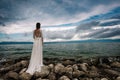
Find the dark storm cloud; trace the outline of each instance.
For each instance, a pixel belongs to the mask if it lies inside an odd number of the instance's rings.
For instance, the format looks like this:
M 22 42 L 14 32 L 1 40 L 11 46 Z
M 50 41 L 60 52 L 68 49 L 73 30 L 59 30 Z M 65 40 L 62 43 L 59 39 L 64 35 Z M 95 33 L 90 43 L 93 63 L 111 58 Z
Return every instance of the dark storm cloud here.
M 90 22 L 82 24 L 76 28 L 76 32 L 79 32 L 79 30 L 87 30 L 92 28 L 93 27 L 97 26 L 99 23 L 100 22 L 95 21 L 91 21 L 93 22 Z
M 44 15 L 42 16 L 40 13 L 40 12 L 47 14 L 51 16 L 59 17 L 59 15 L 61 15 L 60 17 L 67 16 L 72 17 L 72 16 L 77 14 L 80 13 L 84 12 L 88 12 L 92 9 L 98 5 L 108 5 L 116 3 L 119 3 L 120 2 L 119 0 L 113 1 L 115 0 L 96 0 L 92 1 L 88 0 L 81 0 L 83 1 L 79 0 L 74 1 L 72 0 L 1 0 L 0 3 L 0 23 L 2 24 L 8 22 L 13 22 L 11 21 L 15 22 L 16 20 L 20 20 L 29 19 L 30 17 L 41 16 L 44 17 Z M 32 14 L 30 14 L 34 11 L 33 10 L 39 11 Z

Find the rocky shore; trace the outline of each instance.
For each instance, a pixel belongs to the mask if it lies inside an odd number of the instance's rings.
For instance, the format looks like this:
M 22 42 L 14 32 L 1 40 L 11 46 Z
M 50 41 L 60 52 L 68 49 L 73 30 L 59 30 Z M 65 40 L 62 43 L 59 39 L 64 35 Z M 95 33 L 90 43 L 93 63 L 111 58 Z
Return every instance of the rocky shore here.
M 11 59 L 1 62 L 0 63 L 0 80 L 120 80 L 120 56 L 110 56 L 108 57 L 101 57 L 83 58 L 75 58 L 77 59 L 71 58 L 44 58 L 44 65 L 41 72 L 35 72 L 34 75 L 30 75 L 30 74 L 25 72 L 28 66 L 29 60 L 30 57 L 22 57 L 18 59 Z

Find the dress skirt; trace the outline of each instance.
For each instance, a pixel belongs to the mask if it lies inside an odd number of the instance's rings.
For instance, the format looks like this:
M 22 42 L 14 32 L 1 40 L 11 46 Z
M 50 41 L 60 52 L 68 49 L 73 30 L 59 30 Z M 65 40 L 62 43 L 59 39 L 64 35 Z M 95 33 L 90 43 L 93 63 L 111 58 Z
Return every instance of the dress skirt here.
M 31 74 L 32 75 L 33 75 L 35 71 L 41 72 L 41 68 L 43 65 L 43 53 L 42 55 L 43 52 L 42 39 L 41 37 L 35 37 L 34 41 L 31 55 L 30 60 L 28 67 L 28 70 L 27 68 L 26 72 Z

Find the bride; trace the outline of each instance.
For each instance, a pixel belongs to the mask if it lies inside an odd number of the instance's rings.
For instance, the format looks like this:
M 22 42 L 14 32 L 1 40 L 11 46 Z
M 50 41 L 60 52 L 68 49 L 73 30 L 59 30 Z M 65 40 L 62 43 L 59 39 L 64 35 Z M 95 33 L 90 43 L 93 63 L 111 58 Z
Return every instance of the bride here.
M 31 74 L 32 75 L 33 75 L 35 71 L 41 72 L 41 68 L 43 65 L 43 54 L 42 56 L 43 50 L 43 39 L 42 32 L 40 28 L 41 24 L 39 23 L 37 23 L 36 26 L 36 28 L 33 33 L 34 42 L 33 45 L 31 56 L 28 68 L 26 71 L 26 72 Z

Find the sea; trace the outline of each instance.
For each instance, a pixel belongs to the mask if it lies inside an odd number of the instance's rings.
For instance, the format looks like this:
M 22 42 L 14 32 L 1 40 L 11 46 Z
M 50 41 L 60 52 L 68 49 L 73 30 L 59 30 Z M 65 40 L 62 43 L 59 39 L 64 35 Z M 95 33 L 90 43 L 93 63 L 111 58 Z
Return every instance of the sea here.
M 43 48 L 43 57 L 58 58 L 73 58 L 88 57 L 105 56 L 120 56 L 120 43 L 119 39 L 118 41 L 97 41 L 91 40 L 93 41 L 81 41 L 65 42 L 50 42 L 44 43 Z M 4 61 L 5 59 L 12 58 L 10 59 L 16 58 L 28 56 L 30 56 L 32 51 L 33 43 L 31 42 L 3 42 L 1 43 L 0 44 L 0 61 Z

